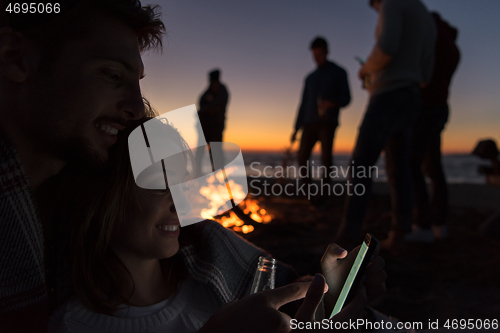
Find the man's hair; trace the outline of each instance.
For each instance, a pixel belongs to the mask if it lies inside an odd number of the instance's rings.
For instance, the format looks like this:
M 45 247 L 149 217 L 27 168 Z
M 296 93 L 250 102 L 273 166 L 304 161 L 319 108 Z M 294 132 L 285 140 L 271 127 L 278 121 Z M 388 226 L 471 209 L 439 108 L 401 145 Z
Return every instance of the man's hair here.
M 310 48 L 310 49 L 319 48 L 323 48 L 326 50 L 328 50 L 328 46 L 327 42 L 324 38 L 320 37 L 316 37 L 312 42 Z
M 11 1 L 0 0 L 2 4 L 0 16 L 0 27 L 8 26 L 23 33 L 35 43 L 42 51 L 42 58 L 54 59 L 64 44 L 69 40 L 82 39 L 90 33 L 95 22 L 103 18 L 116 20 L 133 30 L 137 35 L 140 50 L 155 49 L 162 49 L 162 36 L 165 31 L 165 27 L 160 17 L 159 6 L 142 6 L 140 0 L 64 0 L 58 1 L 61 5 L 59 13 L 32 14 L 9 12 L 5 10 Z M 38 3 L 50 4 L 50 1 L 39 1 Z

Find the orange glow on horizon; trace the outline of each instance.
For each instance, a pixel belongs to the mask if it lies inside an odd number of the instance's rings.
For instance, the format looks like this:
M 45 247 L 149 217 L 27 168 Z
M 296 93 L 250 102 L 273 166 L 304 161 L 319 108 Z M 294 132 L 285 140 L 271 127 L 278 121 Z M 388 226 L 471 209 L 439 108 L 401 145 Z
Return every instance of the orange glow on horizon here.
M 289 147 L 288 142 L 281 137 L 271 137 L 267 140 L 263 139 L 258 141 L 246 136 L 243 133 L 235 137 L 228 136 L 227 141 L 235 143 L 239 145 L 242 151 L 249 152 L 282 153 L 285 149 Z M 460 137 L 455 140 L 452 140 L 453 137 L 449 137 L 445 136 L 443 141 L 442 150 L 443 154 L 470 154 L 478 140 L 466 137 Z M 340 138 L 334 140 L 334 154 L 345 155 L 350 155 L 354 147 L 354 143 L 353 140 L 346 139 L 342 140 Z M 322 150 L 319 141 L 315 147 L 313 152 L 318 153 Z M 299 142 L 296 142 L 293 146 L 293 151 L 296 152 L 299 147 Z
M 228 108 L 225 130 L 223 136 L 225 142 L 235 143 L 244 151 L 275 152 L 280 153 L 290 146 L 290 140 L 296 115 L 295 102 L 289 104 L 288 109 L 269 100 L 263 98 L 253 105 L 248 100 L 248 104 L 232 102 Z M 442 135 L 442 150 L 444 154 L 469 154 L 480 139 L 491 138 L 498 140 L 498 122 L 493 121 L 486 123 L 482 122 L 472 123 L 466 119 L 455 116 L 447 125 Z M 355 144 L 358 132 L 358 126 L 364 115 L 364 110 L 362 106 L 354 105 L 343 110 L 340 119 L 340 124 L 335 133 L 333 154 L 351 154 Z M 180 106 L 159 105 L 162 110 L 175 109 Z M 294 151 L 298 150 L 300 137 L 300 131 L 297 137 L 298 141 L 293 146 Z M 320 143 L 316 144 L 314 152 L 320 152 Z M 189 104 L 180 101 L 177 105 Z

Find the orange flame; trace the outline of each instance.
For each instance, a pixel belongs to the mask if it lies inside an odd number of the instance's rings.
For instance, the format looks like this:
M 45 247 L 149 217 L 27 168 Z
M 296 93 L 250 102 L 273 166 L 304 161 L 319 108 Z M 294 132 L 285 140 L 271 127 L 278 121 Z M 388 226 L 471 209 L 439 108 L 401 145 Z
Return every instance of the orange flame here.
M 213 219 L 213 216 L 223 213 L 223 211 L 219 211 L 220 207 L 224 206 L 226 202 L 230 200 L 227 186 L 224 185 L 224 175 L 222 171 L 218 171 L 215 175 L 210 176 L 207 180 L 208 186 L 201 187 L 200 194 L 210 200 L 210 208 L 201 210 L 201 216 L 206 219 Z M 240 201 L 246 196 L 241 186 L 230 179 L 228 182 L 234 201 Z M 235 171 L 236 167 L 232 167 L 225 169 L 226 175 L 229 175 Z M 218 184 L 214 184 L 216 179 L 218 180 Z
M 250 199 L 248 198 L 243 202 L 241 203 L 243 212 L 248 215 L 255 221 L 259 223 L 263 223 L 266 224 L 270 222 L 271 222 L 273 217 L 269 214 L 268 214 L 266 210 L 260 207 L 258 203 L 258 200 L 254 199 Z
M 209 208 L 201 210 L 201 216 L 206 219 L 215 219 L 212 217 L 224 212 L 218 209 L 226 204 L 230 199 L 227 187 L 223 185 L 224 181 L 224 176 L 221 170 L 214 177 L 213 175 L 207 180 L 208 184 L 200 189 L 200 194 L 210 200 Z M 256 222 L 265 224 L 271 222 L 273 218 L 265 209 L 260 207 L 258 200 L 247 198 L 239 203 L 239 205 L 243 212 Z M 255 228 L 251 225 L 245 225 L 243 221 L 231 210 L 228 216 L 223 216 L 217 219 L 220 224 L 237 232 L 241 232 L 246 234 L 252 232 Z M 241 200 L 245 197 L 245 193 L 240 185 L 235 183 L 230 179 L 228 182 L 234 200 L 237 202 Z M 235 171 L 235 168 L 226 168 L 226 176 Z M 216 178 L 220 184 L 214 184 Z

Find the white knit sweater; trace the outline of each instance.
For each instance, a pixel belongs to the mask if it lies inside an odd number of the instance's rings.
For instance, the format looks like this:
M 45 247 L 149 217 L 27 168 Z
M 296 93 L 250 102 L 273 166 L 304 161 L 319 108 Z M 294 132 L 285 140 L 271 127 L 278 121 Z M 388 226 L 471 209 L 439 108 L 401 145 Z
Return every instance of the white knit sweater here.
M 110 316 L 93 312 L 84 307 L 77 299 L 73 300 L 61 307 L 51 319 L 51 333 L 92 333 L 96 332 L 117 333 L 137 333 L 141 332 L 156 333 L 166 333 L 170 332 L 181 333 L 195 332 L 199 330 L 219 307 L 215 293 L 208 287 L 192 279 L 188 279 L 182 285 L 179 291 L 166 300 L 154 305 L 143 307 L 123 307 L 114 316 Z
M 59 309 L 51 318 L 49 331 L 56 333 L 85 333 L 89 332 L 124 333 L 154 332 L 169 333 L 197 332 L 216 310 L 225 304 L 243 297 L 248 294 L 257 265 L 258 257 L 266 253 L 214 221 L 205 221 L 182 229 L 180 253 L 187 268 L 189 277 L 176 294 L 163 302 L 149 307 L 129 308 L 128 312 L 121 310 L 114 316 L 97 314 L 87 309 L 77 300 L 70 301 Z M 290 283 L 297 277 L 293 269 L 278 262 L 276 286 L 281 286 Z

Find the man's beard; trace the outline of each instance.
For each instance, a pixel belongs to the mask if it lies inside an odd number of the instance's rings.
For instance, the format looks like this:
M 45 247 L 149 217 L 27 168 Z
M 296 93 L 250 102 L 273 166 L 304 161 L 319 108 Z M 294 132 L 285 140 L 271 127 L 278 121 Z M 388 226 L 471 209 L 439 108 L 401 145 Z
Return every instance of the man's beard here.
M 101 173 L 106 168 L 107 158 L 96 152 L 88 141 L 83 138 L 74 137 L 66 139 L 64 145 L 59 150 L 60 157 L 67 162 L 67 167 L 68 167 L 76 171 L 87 175 L 91 175 Z

